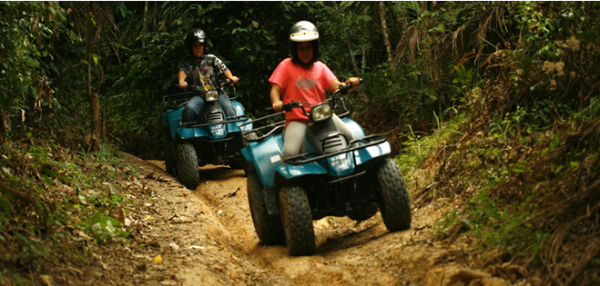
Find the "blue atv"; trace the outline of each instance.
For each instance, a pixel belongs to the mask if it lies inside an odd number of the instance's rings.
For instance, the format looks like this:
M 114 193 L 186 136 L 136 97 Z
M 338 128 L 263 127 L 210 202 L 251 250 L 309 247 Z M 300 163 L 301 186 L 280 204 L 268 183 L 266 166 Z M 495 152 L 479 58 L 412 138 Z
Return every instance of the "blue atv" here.
M 246 117 L 244 107 L 237 100 L 235 88 L 231 87 L 234 93 L 228 92 L 236 113 L 233 117 L 226 118 L 225 113 L 218 102 L 219 93 L 215 90 L 195 90 L 164 96 L 163 101 L 164 108 L 163 117 L 166 126 L 163 136 L 165 148 L 165 163 L 167 172 L 175 176 L 186 188 L 193 190 L 198 186 L 200 179 L 199 167 L 208 164 L 226 164 L 233 168 L 243 169 L 247 164 L 240 151 L 245 145 L 245 141 L 241 137 L 241 128 L 252 129 L 251 119 Z M 201 110 L 201 115 L 204 123 L 191 122 L 182 124 L 182 112 L 186 103 L 195 95 L 201 95 L 205 101 Z M 231 81 L 226 81 L 223 86 L 231 86 Z M 240 126 L 245 123 L 245 127 Z
M 313 106 L 303 102 L 293 102 L 283 106 L 284 112 L 300 107 L 310 119 L 303 144 L 305 153 L 287 158 L 282 165 L 283 133 L 285 121 L 277 121 L 283 112 L 272 114 L 256 119 L 252 122 L 255 128 L 245 129 L 246 124 L 242 124 L 242 136 L 248 143 L 242 150 L 243 155 L 250 164 L 247 173 L 247 190 L 252 219 L 259 239 L 265 244 L 286 244 L 292 256 L 315 254 L 316 246 L 313 222 L 326 216 L 346 216 L 357 221 L 367 220 L 380 210 L 385 225 L 391 231 L 410 229 L 411 219 L 411 209 L 406 185 L 398 164 L 387 156 L 391 153 L 390 144 L 383 137 L 376 135 L 365 136 L 363 129 L 354 121 L 347 117 L 349 113 L 342 98 L 353 86 L 347 85 L 334 92 L 333 96 L 325 102 Z M 334 112 L 352 129 L 357 139 L 348 142 L 347 137 L 337 130 L 331 118 Z M 306 112 L 305 106 L 311 107 L 310 113 Z

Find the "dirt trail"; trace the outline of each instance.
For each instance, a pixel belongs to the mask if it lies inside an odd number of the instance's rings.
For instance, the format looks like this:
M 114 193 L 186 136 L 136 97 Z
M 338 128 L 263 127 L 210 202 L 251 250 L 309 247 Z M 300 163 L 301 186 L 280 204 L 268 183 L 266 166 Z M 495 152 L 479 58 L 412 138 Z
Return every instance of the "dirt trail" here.
M 194 192 L 184 188 L 164 171 L 164 162 L 131 160 L 148 172 L 142 180 L 145 189 L 149 190 L 153 197 L 153 203 L 145 205 L 144 209 L 131 211 L 129 218 L 138 224 L 138 232 L 133 234 L 140 243 L 149 246 L 136 251 L 131 250 L 122 257 L 122 267 L 114 266 L 130 277 L 129 282 L 117 283 L 118 285 L 447 285 L 458 282 L 468 285 L 472 281 L 501 283 L 481 285 L 510 285 L 497 279 L 489 278 L 490 274 L 462 266 L 459 261 L 468 256 L 469 237 L 458 237 L 452 245 L 431 242 L 430 226 L 443 210 L 448 208 L 443 200 L 420 209 L 414 209 L 412 228 L 406 231 L 391 233 L 386 229 L 379 213 L 367 221 L 357 223 L 347 218 L 327 217 L 314 222 L 317 241 L 317 253 L 309 257 L 291 257 L 284 246 L 262 246 L 255 233 L 248 204 L 245 178 L 242 170 L 234 170 L 224 166 L 207 166 L 200 168 L 201 182 Z M 160 263 L 155 262 L 160 254 Z

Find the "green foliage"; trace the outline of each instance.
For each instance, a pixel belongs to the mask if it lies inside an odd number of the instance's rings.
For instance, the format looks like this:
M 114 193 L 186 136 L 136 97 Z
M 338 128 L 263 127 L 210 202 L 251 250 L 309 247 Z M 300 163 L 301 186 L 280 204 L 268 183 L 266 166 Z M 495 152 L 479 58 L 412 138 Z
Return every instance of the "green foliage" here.
M 599 201 L 588 193 L 597 181 L 597 152 L 590 152 L 599 144 L 598 125 L 597 83 L 600 76 L 597 70 L 588 68 L 598 64 L 600 56 L 595 48 L 599 41 L 589 36 L 595 34 L 598 21 L 593 15 L 600 7 L 589 3 L 575 2 L 563 3 L 515 2 L 505 6 L 506 29 L 513 37 L 505 37 L 505 42 L 496 42 L 489 38 L 484 41 L 498 49 L 488 54 L 481 52 L 476 54 L 482 64 L 464 62 L 455 69 L 455 82 L 458 92 L 464 97 L 458 110 L 470 118 L 457 129 L 456 134 L 464 134 L 449 148 L 441 146 L 426 159 L 430 162 L 439 159 L 439 164 L 426 172 L 430 176 L 425 184 L 415 184 L 432 199 L 443 197 L 460 197 L 465 205 L 446 214 L 437 222 L 435 231 L 441 238 L 454 237 L 461 232 L 468 232 L 478 238 L 482 255 L 487 261 L 519 263 L 540 273 L 564 271 L 574 271 L 573 267 L 552 265 L 549 261 L 579 261 L 585 250 L 573 250 L 585 240 L 579 238 L 597 223 L 586 221 L 589 210 Z M 549 255 L 548 248 L 571 250 Z M 585 272 L 595 272 L 595 268 L 586 266 Z M 414 173 L 423 174 L 424 170 L 418 169 Z
M 79 237 L 83 234 L 92 237 L 97 245 L 113 242 L 118 242 L 128 238 L 129 231 L 120 221 L 111 216 L 112 211 L 120 210 L 132 203 L 121 194 L 123 186 L 118 183 L 137 175 L 137 170 L 120 160 L 119 155 L 105 146 L 101 151 L 93 153 L 70 153 L 54 142 L 38 140 L 39 145 L 22 147 L 11 143 L 2 144 L 0 150 L 0 179 L 12 188 L 29 194 L 37 200 L 37 204 L 23 209 L 15 198 L 3 192 L 0 198 L 0 248 L 6 249 L 5 245 L 11 245 L 10 250 L 0 256 L 0 264 L 15 273 L 19 272 L 13 265 L 31 265 L 27 267 L 38 267 L 40 259 L 48 258 L 61 260 L 64 256 L 83 255 L 75 250 L 64 251 L 73 241 L 75 236 Z
M 100 212 L 95 212 L 92 216 L 88 217 L 86 221 L 82 221 L 81 226 L 84 231 L 91 234 L 95 239 L 96 243 L 101 245 L 106 243 L 110 240 L 115 237 L 127 237 L 128 233 L 123 231 L 117 227 L 122 226 L 120 221 L 112 217 L 104 215 Z
M 51 54 L 52 45 L 49 41 L 53 33 L 61 27 L 60 22 L 64 17 L 64 12 L 56 2 L 4 2 L 0 3 L 0 10 L 2 14 L 0 21 L 0 72 L 0 108 L 9 111 L 11 107 L 31 109 L 34 102 L 45 100 L 48 104 L 50 96 L 47 92 L 51 88 L 50 73 L 53 58 Z M 49 96 L 45 98 L 41 96 Z

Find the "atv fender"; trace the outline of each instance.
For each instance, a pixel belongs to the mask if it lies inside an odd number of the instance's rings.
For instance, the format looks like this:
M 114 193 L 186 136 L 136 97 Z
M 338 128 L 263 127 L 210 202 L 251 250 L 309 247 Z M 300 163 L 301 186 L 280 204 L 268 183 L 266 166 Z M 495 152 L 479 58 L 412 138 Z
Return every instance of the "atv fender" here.
M 169 134 L 174 141 L 178 135 L 176 130 L 179 128 L 179 123 L 181 122 L 182 118 L 182 111 L 184 108 L 182 105 L 181 107 L 174 109 L 170 109 L 163 113 L 163 119 L 166 124 L 169 131 Z
M 268 186 L 274 186 L 274 178 L 276 169 L 281 165 L 281 158 L 283 142 L 282 134 L 271 136 L 260 142 L 250 142 L 249 145 L 242 149 L 242 153 L 245 159 L 253 164 L 263 185 Z
M 181 139 L 187 139 L 201 137 L 208 137 L 209 135 L 205 128 L 197 127 L 192 128 L 186 127 L 177 127 L 177 133 L 176 135 Z
M 227 129 L 228 133 L 238 132 L 242 131 L 239 126 L 249 122 L 253 119 L 249 118 L 245 121 L 235 122 L 231 123 L 227 123 Z M 232 100 L 232 104 L 235 110 L 236 114 L 236 116 L 244 116 L 245 114 L 245 109 L 241 103 L 236 100 Z M 243 127 L 243 131 L 250 130 L 252 129 L 252 124 L 250 124 Z
M 357 165 L 361 165 L 375 158 L 383 157 L 387 157 L 391 152 L 391 147 L 388 141 L 383 142 L 383 143 L 373 146 L 368 147 L 363 149 L 355 150 L 355 157 Z
M 356 139 L 358 139 L 362 138 L 366 136 L 364 131 L 360 125 L 351 119 L 347 117 L 343 117 L 342 120 L 353 132 L 355 135 Z
M 288 164 L 282 165 L 277 168 L 277 173 L 284 179 L 288 180 L 309 175 L 322 175 L 327 174 L 327 170 L 321 166 L 316 162 L 312 162 L 300 165 L 292 165 Z
M 245 109 L 241 103 L 236 100 L 232 100 L 232 104 L 236 112 L 236 116 L 245 115 Z

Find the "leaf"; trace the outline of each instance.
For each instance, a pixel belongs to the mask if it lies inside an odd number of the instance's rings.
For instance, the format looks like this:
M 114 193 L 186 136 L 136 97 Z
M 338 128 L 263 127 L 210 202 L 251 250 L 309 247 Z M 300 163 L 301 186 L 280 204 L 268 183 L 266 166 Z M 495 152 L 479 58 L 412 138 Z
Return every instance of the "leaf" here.
M 83 205 L 87 205 L 87 198 L 85 196 L 81 195 L 78 196 L 78 197 L 81 202 Z M 92 217 L 92 222 L 94 221 L 93 218 L 95 217 Z
M 39 97 L 38 90 L 38 89 L 31 85 L 29 86 L 30 88 L 31 94 L 33 95 L 34 99 L 38 100 L 40 96 Z
M 109 232 L 114 234 L 116 230 L 116 229 L 113 225 L 111 221 L 112 220 L 108 220 L 106 221 L 105 230 L 109 231 Z
M 340 3 L 340 9 L 345 9 L 350 6 L 355 2 L 353 1 L 344 1 Z
M 551 139 L 550 146 L 550 150 L 554 150 L 559 146 L 560 142 L 560 138 L 558 137 L 554 137 Z
M 46 252 L 32 245 L 31 247 L 31 251 L 36 254 L 40 256 L 49 257 L 51 256 Z
M 47 185 L 51 186 L 53 185 L 50 179 L 44 174 L 40 174 L 40 176 Z
M 57 173 L 54 172 L 54 171 L 50 169 L 45 168 L 44 167 L 43 172 L 52 177 L 55 178 L 58 176 Z

